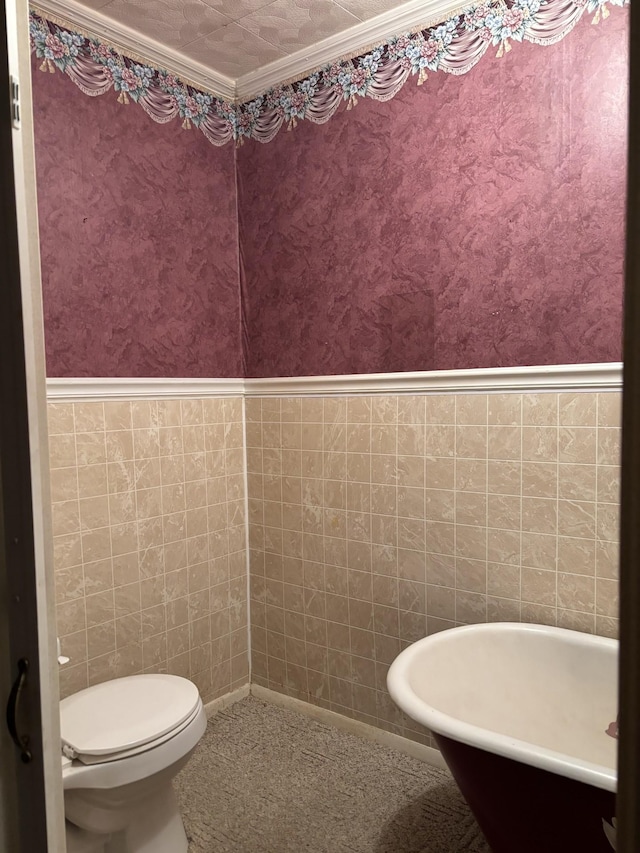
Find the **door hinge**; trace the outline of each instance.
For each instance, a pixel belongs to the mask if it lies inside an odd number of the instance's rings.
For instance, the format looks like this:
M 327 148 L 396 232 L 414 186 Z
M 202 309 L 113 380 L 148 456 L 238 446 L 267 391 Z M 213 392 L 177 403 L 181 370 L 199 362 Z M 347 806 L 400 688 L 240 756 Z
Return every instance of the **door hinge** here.
M 12 75 L 10 79 L 11 97 L 11 115 L 13 128 L 20 129 L 20 102 L 19 83 L 17 79 Z

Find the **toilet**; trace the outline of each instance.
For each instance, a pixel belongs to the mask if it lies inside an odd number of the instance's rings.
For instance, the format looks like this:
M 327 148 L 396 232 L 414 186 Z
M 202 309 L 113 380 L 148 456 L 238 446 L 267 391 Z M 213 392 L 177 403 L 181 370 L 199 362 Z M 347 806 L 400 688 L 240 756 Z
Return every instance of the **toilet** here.
M 68 849 L 71 853 L 187 853 L 188 843 L 172 784 L 173 778 L 186 763 L 206 728 L 206 715 L 197 687 L 185 678 L 165 674 L 144 674 L 115 679 L 83 690 L 61 701 L 62 769 Z

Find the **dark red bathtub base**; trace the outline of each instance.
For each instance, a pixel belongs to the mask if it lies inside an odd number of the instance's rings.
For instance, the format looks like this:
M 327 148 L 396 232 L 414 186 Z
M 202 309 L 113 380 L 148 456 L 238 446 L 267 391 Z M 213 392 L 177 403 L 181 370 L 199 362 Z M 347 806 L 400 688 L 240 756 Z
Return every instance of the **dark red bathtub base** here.
M 436 740 L 453 775 L 487 839 L 493 853 L 612 853 L 612 848 L 603 831 L 602 819 L 610 823 L 615 813 L 615 794 L 542 770 L 436 735 Z

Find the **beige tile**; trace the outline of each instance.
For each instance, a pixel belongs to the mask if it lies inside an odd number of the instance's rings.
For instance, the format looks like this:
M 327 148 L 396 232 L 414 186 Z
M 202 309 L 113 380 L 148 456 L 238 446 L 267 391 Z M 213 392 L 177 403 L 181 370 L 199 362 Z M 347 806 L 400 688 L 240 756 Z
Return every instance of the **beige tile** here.
M 65 698 L 89 686 L 88 673 L 88 667 L 85 661 L 78 665 L 68 665 L 60 670 L 60 698 Z
M 522 421 L 522 397 L 518 394 L 494 394 L 488 396 L 488 421 L 491 425 L 514 426 L 520 425 Z
M 614 542 L 619 541 L 619 517 L 620 509 L 618 504 L 598 503 L 596 508 L 597 512 L 597 517 L 596 530 L 598 539 Z
M 138 429 L 157 428 L 159 424 L 158 402 L 154 400 L 135 401 L 131 403 L 132 425 L 134 430 Z
M 596 544 L 594 540 L 558 536 L 558 572 L 586 575 L 594 575 L 596 562 Z
M 111 528 L 103 528 L 101 529 L 83 533 L 81 538 L 82 546 L 83 559 L 88 562 L 100 560 L 107 558 L 111 556 Z
M 558 395 L 554 393 L 542 393 L 538 394 L 524 394 L 522 399 L 523 407 L 523 424 L 535 426 L 556 426 L 558 422 Z
M 621 430 L 618 428 L 601 428 L 599 427 L 597 431 L 597 462 L 601 465 L 620 465 L 621 440 Z
M 488 396 L 483 394 L 463 394 L 456 397 L 456 423 L 459 425 L 486 425 L 488 421 Z
M 127 524 L 113 525 L 110 529 L 112 554 L 116 556 L 136 551 L 138 547 L 138 542 L 137 527 L 136 523 L 132 522 Z
M 74 410 L 75 428 L 76 432 L 92 432 L 103 431 L 105 428 L 105 421 L 104 406 L 102 402 L 85 402 L 74 404 Z
M 522 429 L 518 426 L 490 426 L 488 430 L 488 455 L 489 459 L 502 460 L 519 460 L 522 455 Z
M 460 491 L 455 494 L 455 520 L 457 524 L 474 525 L 478 526 L 487 524 L 487 495 L 480 493 Z M 445 518 L 435 520 L 449 520 Z
M 487 591 L 488 595 L 500 598 L 520 600 L 520 567 L 494 563 L 487 563 Z
M 486 527 L 481 527 L 457 524 L 456 527 L 456 538 L 455 543 L 456 555 L 473 559 L 483 560 L 487 560 L 487 531 Z
M 487 470 L 487 491 L 494 494 L 521 495 L 522 485 L 522 463 L 518 461 L 489 460 Z
M 556 498 L 558 493 L 558 465 L 555 463 L 533 462 L 522 462 L 522 494 L 527 497 L 548 498 Z
M 113 590 L 107 590 L 100 593 L 89 595 L 85 598 L 87 627 L 91 628 L 106 622 L 113 622 L 115 615 L 114 594 Z
M 106 464 L 91 465 L 82 466 L 77 469 L 78 492 L 80 497 L 85 498 L 107 495 L 109 491 L 108 484 L 108 473 Z
M 426 409 L 425 414 L 427 424 L 455 424 L 455 395 L 427 395 L 425 398 Z
M 489 595 L 487 598 L 487 622 L 506 622 L 510 621 L 521 622 L 521 602 L 518 600 L 496 597 Z
M 559 424 L 564 426 L 595 427 L 597 419 L 596 415 L 597 403 L 597 395 L 591 392 L 584 392 L 580 393 L 562 393 L 558 395 L 558 402 Z
M 51 496 L 52 502 L 72 501 L 78 499 L 78 485 L 77 470 L 74 466 L 69 468 L 62 468 L 52 469 L 50 475 Z
M 483 560 L 456 557 L 456 589 L 465 590 L 471 592 L 486 594 L 487 590 L 487 563 Z
M 425 464 L 425 480 L 427 488 L 436 489 L 453 489 L 455 481 L 455 464 L 453 459 L 449 458 L 426 457 Z
M 122 431 L 108 431 L 105 433 L 106 447 L 106 460 L 110 462 L 118 462 L 133 459 L 133 432 L 121 430 Z M 95 460 L 99 462 L 105 460 Z
M 90 432 L 88 433 L 76 433 L 76 455 L 78 466 L 105 463 L 107 460 L 107 453 L 105 445 L 105 436 L 110 434 L 102 432 Z
M 483 426 L 458 426 L 455 433 L 456 447 L 456 456 L 463 458 L 472 458 L 483 459 L 487 457 L 487 427 Z M 493 430 L 498 428 L 490 428 Z
M 196 399 L 192 400 L 184 399 L 180 401 L 181 416 L 183 425 L 187 425 L 202 424 L 204 421 L 204 416 L 203 401 Z
M 619 552 L 618 543 L 603 541 L 598 541 L 596 544 L 596 573 L 598 577 L 609 579 L 618 579 L 619 575 Z
M 555 533 L 558 529 L 558 503 L 554 500 L 535 498 L 523 497 L 522 502 L 522 527 L 523 531 L 538 533 Z M 568 535 L 571 535 L 567 530 L 562 531 Z
M 429 398 L 422 395 L 402 395 L 397 398 L 397 422 L 403 424 L 411 424 L 409 423 L 421 424 L 426 423 L 426 407 L 428 404 Z
M 132 426 L 131 409 L 131 403 L 127 402 L 121 402 L 111 401 L 103 403 L 104 407 L 105 428 L 110 431 L 113 430 L 131 430 Z
M 74 566 L 60 568 L 56 567 L 55 574 L 55 592 L 57 604 L 83 598 L 85 593 L 84 588 L 84 580 L 81 566 Z
M 53 434 L 49 436 L 49 449 L 50 465 L 52 469 L 65 468 L 76 466 L 76 447 L 74 434 Z
M 87 633 L 87 654 L 89 660 L 114 652 L 116 648 L 115 621 L 107 622 L 88 628 Z
M 81 536 L 77 533 L 71 533 L 53 538 L 54 565 L 56 570 L 80 565 L 82 561 L 82 555 Z
M 106 464 L 107 470 L 108 490 L 109 494 L 113 494 L 132 490 L 135 485 L 135 476 L 134 465 L 132 461 L 119 461 Z
M 596 631 L 595 622 L 595 616 L 591 613 L 572 611 L 574 610 L 566 610 L 559 608 L 557 614 L 557 626 L 571 630 L 592 634 Z
M 558 572 L 558 607 L 569 610 L 593 613 L 595 608 L 595 578 Z
M 603 466 L 601 465 L 597 467 L 597 500 L 600 502 L 619 503 L 620 497 L 620 470 L 618 466 Z
M 85 595 L 95 594 L 101 592 L 107 592 L 113 588 L 114 582 L 113 564 L 111 558 L 92 562 L 85 562 L 83 566 L 84 582 Z
M 455 614 L 456 621 L 462 623 L 471 624 L 487 621 L 487 596 L 475 593 L 457 590 L 455 594 L 456 609 Z
M 522 430 L 522 459 L 526 461 L 543 462 L 553 462 L 557 460 L 558 448 L 558 431 L 556 428 L 541 426 L 525 426 Z
M 395 396 L 377 395 L 372 398 L 371 403 L 371 417 L 372 423 L 393 424 L 398 423 L 398 413 L 400 401 L 404 398 L 399 398 Z M 408 421 L 410 423 L 424 423 L 424 409 L 422 409 L 422 417 L 420 417 L 420 406 L 418 402 L 416 414 L 418 419 Z M 403 408 L 403 415 L 408 410 Z M 410 413 L 413 415 L 413 408 Z M 406 423 L 407 421 L 401 421 Z
M 487 519 L 487 523 L 490 528 L 495 528 L 513 530 L 520 530 L 521 526 L 521 500 L 516 496 L 506 495 L 488 495 Z
M 52 531 L 54 536 L 68 535 L 79 532 L 81 528 L 80 523 L 79 501 L 65 501 L 52 504 Z
M 521 539 L 522 551 L 521 556 L 522 564 L 529 567 L 550 570 L 555 570 L 557 563 L 557 537 L 554 535 L 535 533 L 522 533 Z
M 48 430 L 49 436 L 61 434 L 73 434 L 75 430 L 73 404 L 69 403 L 48 403 L 47 408 L 47 412 Z
M 558 458 L 560 462 L 565 462 L 585 464 L 596 464 L 596 427 L 570 427 L 562 426 L 558 432 Z
M 521 570 L 521 590 L 522 600 L 531 603 L 554 607 L 556 606 L 556 573 L 552 571 L 547 571 L 523 566 Z
M 430 456 L 443 457 L 453 457 L 455 454 L 456 431 L 454 426 L 446 423 L 431 423 L 429 420 L 425 429 L 425 453 Z
M 412 486 L 422 488 L 425 486 L 425 466 L 423 457 L 419 456 L 409 456 L 399 455 L 397 458 L 397 482 L 398 486 Z
M 425 549 L 429 553 L 434 553 L 444 555 L 453 555 L 455 550 L 456 526 L 453 524 L 427 520 L 426 526 L 424 542 L 419 536 L 416 536 L 413 544 L 416 549 Z M 404 542 L 405 538 L 401 529 L 399 541 Z M 404 534 L 408 533 L 405 526 Z
M 621 427 L 621 420 L 622 396 L 620 392 L 608 392 L 598 394 L 598 427 Z
M 487 534 L 487 560 L 491 562 L 502 563 L 512 565 L 519 565 L 521 557 L 521 535 L 519 531 L 512 531 L 496 529 L 488 529 Z
M 595 465 L 559 464 L 558 469 L 558 496 L 563 499 L 589 501 L 596 500 L 596 489 L 597 469 Z
M 98 529 L 109 526 L 109 498 L 105 496 L 100 497 L 84 498 L 79 501 L 81 529 L 84 531 L 89 531 Z
M 58 604 L 56 608 L 57 629 L 60 637 L 86 630 L 87 625 L 86 614 L 86 598 L 82 597 L 74 600 Z
M 455 458 L 455 489 L 462 491 L 468 491 L 485 493 L 487 490 L 487 462 L 483 460 L 467 459 Z
M 590 539 L 594 539 L 596 534 L 596 506 L 593 502 L 558 500 L 558 535 Z

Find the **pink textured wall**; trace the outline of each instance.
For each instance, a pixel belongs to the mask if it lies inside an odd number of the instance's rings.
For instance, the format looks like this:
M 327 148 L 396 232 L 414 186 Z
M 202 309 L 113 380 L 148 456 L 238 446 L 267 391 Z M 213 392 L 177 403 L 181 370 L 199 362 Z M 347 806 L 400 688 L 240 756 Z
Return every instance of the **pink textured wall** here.
M 624 223 L 628 11 L 615 9 L 607 21 L 594 27 L 586 17 L 565 40 L 553 46 L 518 45 L 500 61 L 489 55 L 463 78 L 433 73 L 421 89 L 411 82 L 390 102 L 361 101 L 353 111 L 341 112 L 322 127 L 303 121 L 293 133 L 282 132 L 271 144 L 247 143 L 238 153 L 243 271 L 243 305 L 249 376 L 323 374 L 608 361 L 620 359 Z
M 242 376 L 239 318 L 238 254 L 234 146 L 215 148 L 197 131 L 180 131 L 177 122 L 158 126 L 136 104 L 119 105 L 113 92 L 94 98 L 84 95 L 63 73 L 41 74 L 34 63 L 33 81 L 39 211 L 48 376 L 210 377 Z

